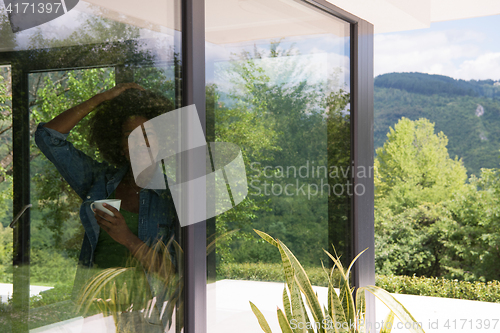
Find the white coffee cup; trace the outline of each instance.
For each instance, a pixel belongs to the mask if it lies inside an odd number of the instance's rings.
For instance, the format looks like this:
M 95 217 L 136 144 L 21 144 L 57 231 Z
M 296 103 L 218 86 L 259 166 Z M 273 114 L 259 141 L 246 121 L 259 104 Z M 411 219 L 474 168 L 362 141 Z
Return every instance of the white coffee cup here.
M 114 214 L 109 210 L 104 207 L 103 208 L 103 203 L 105 203 L 115 208 L 119 211 L 120 210 L 121 200 L 119 199 L 106 199 L 102 200 L 97 200 L 90 204 L 92 210 L 97 209 L 108 214 L 112 216 L 114 216 Z

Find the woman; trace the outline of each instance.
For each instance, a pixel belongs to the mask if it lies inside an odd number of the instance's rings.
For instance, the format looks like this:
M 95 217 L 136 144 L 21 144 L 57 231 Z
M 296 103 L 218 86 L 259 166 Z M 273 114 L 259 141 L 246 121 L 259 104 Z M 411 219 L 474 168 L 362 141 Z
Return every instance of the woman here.
M 146 91 L 136 83 L 125 83 L 116 86 L 62 113 L 46 123 L 40 123 L 35 134 L 35 141 L 42 152 L 55 166 L 68 183 L 83 200 L 80 210 L 80 218 L 85 230 L 85 234 L 80 255 L 80 266 L 104 268 L 111 267 L 124 267 L 130 254 L 140 261 L 146 270 L 156 269 L 158 259 L 151 260 L 150 246 L 159 239 L 169 239 L 173 236 L 177 222 L 174 205 L 169 191 L 144 189 L 137 185 L 131 169 L 128 142 L 128 135 L 139 126 L 143 128 L 147 121 L 163 113 L 174 109 L 172 102 L 166 98 Z M 85 117 L 94 112 L 91 122 L 91 132 L 90 141 L 96 145 L 100 154 L 107 162 L 98 162 L 77 149 L 66 139 L 70 131 Z M 93 201 L 107 198 L 121 199 L 121 207 L 119 211 L 108 205 L 107 208 L 114 213 L 114 217 L 99 210 L 92 211 L 90 206 Z M 76 289 L 91 278 L 90 270 L 79 270 L 75 283 Z M 150 141 L 155 139 L 148 134 Z

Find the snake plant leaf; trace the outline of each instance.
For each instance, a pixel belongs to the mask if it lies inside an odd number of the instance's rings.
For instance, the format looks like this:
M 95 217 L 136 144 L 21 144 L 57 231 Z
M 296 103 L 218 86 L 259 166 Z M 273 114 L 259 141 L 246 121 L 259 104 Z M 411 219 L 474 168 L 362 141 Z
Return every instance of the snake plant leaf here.
M 350 327 L 355 321 L 355 305 L 351 289 L 349 285 L 349 280 L 347 276 L 339 259 L 334 257 L 328 252 L 324 250 L 324 251 L 333 261 L 338 268 L 340 275 L 340 284 L 339 288 L 340 292 L 339 298 L 342 304 L 344 311 L 346 322 Z M 352 261 L 350 266 L 352 268 Z M 354 259 L 356 259 L 360 256 L 358 256 Z
M 340 298 L 342 306 L 344 310 L 345 318 L 347 325 L 350 326 L 356 321 L 355 314 L 355 306 L 351 290 L 348 283 L 348 280 L 341 280 L 341 284 L 339 289 L 340 291 Z
M 85 288 L 82 294 L 79 298 L 76 312 L 79 312 L 84 304 L 87 303 L 83 312 L 83 315 L 86 314 L 92 303 L 92 301 L 105 285 L 119 275 L 131 269 L 129 268 L 111 268 L 105 270 L 94 278 Z
M 380 333 L 390 333 L 392 329 L 394 320 L 394 312 L 390 311 L 390 312 L 386 318 L 386 319 L 383 326 L 380 331 Z
M 299 287 L 301 291 L 305 297 L 310 310 L 313 317 L 314 322 L 323 322 L 324 318 L 324 315 L 318 299 L 312 288 L 310 281 L 305 271 L 299 262 L 293 254 L 282 242 L 277 240 L 279 250 L 280 248 L 280 253 L 283 252 L 290 261 L 291 264 L 295 271 L 295 277 Z M 324 330 L 321 326 L 318 331 L 320 333 L 324 333 Z
M 288 288 L 292 294 L 293 288 L 295 272 L 294 268 L 293 268 L 290 260 L 283 250 L 278 246 L 279 251 L 282 259 L 283 270 L 285 275 L 285 278 Z M 292 303 L 293 301 L 293 293 L 292 295 Z
M 303 299 L 304 298 L 300 297 L 300 301 L 301 305 L 304 310 L 304 315 L 305 321 L 306 323 L 310 322 L 310 320 L 304 304 Z M 307 331 L 309 333 L 315 333 L 313 329 L 311 328 L 307 328 L 307 326 L 306 325 Z
M 296 322 L 300 322 L 305 323 L 305 315 L 306 311 L 302 301 L 302 297 L 299 289 L 295 280 L 295 271 L 291 264 L 290 260 L 280 246 L 278 248 L 281 254 L 285 277 L 287 282 L 288 290 L 290 291 L 291 301 L 291 311 L 292 315 L 289 320 L 295 319 Z M 297 328 L 293 329 L 294 332 L 305 332 L 305 328 L 301 330 Z
M 370 292 L 386 305 L 405 326 L 406 328 L 406 323 L 409 323 L 410 328 L 408 330 L 413 333 L 424 333 L 424 331 L 420 325 L 404 306 L 398 301 L 389 293 L 385 290 L 381 288 L 374 286 L 367 286 L 360 288 Z
M 254 230 L 258 235 L 269 243 L 277 247 L 278 247 L 278 242 L 277 244 L 276 240 L 266 233 L 255 229 Z
M 206 255 L 208 255 L 213 251 L 215 250 L 216 244 L 216 243 L 224 238 L 229 236 L 233 234 L 238 232 L 241 229 L 234 229 L 216 237 L 215 236 L 215 235 L 210 236 L 209 238 L 213 238 L 214 239 L 210 241 L 206 247 Z
M 309 322 L 309 320 L 305 306 L 302 299 L 302 295 L 298 286 L 298 282 L 295 282 L 293 285 L 294 290 L 292 294 L 292 310 L 293 316 L 296 322 L 307 323 Z M 301 332 L 305 333 L 306 331 L 314 333 L 311 329 L 307 329 L 305 324 L 303 329 L 297 328 L 292 331 L 297 332 Z
M 169 296 L 165 310 L 163 316 L 160 317 L 163 318 L 167 318 L 167 326 L 171 326 L 173 322 L 173 316 L 177 306 L 179 307 L 179 312 L 182 313 L 183 303 L 181 300 L 179 303 L 180 296 L 183 289 L 183 281 L 181 280 L 182 281 L 178 281 L 176 285 L 178 287 L 173 287 L 174 292 L 170 295 Z
M 249 302 L 253 312 L 257 318 L 260 326 L 265 333 L 272 333 L 270 327 L 265 318 L 259 309 L 251 302 Z
M 366 315 L 366 299 L 364 290 L 360 289 L 358 289 L 356 293 L 356 312 L 357 310 L 356 316 L 358 323 L 358 329 L 359 333 L 364 333 L 366 329 L 366 325 L 365 321 Z
M 334 273 L 336 265 L 334 264 L 329 274 L 327 272 L 328 284 L 328 301 L 327 299 L 328 306 L 328 310 L 324 312 L 329 315 L 332 320 L 332 325 L 336 333 L 347 332 L 347 330 L 340 325 L 345 322 L 346 322 L 345 317 L 344 310 L 341 302 L 335 290 L 333 278 L 334 278 Z M 324 266 L 322 262 L 322 266 L 326 273 L 326 270 Z M 335 323 L 339 323 L 336 327 Z
M 175 251 L 177 263 L 177 265 L 181 265 L 183 263 L 184 257 L 184 252 L 178 242 L 174 241 L 173 243 Z M 178 273 L 178 274 L 182 274 L 183 270 L 179 268 Z
M 293 333 L 293 332 L 288 321 L 287 320 L 281 309 L 277 308 L 278 321 L 282 331 L 282 333 Z
M 286 284 L 284 287 L 283 294 L 283 303 L 285 311 L 286 316 L 288 320 L 292 320 L 293 318 L 291 310 L 290 298 L 289 300 Z
M 342 328 L 342 324 L 346 322 L 346 319 L 343 306 L 336 292 L 332 283 L 329 283 L 328 294 L 328 303 L 330 310 L 329 314 L 331 318 L 333 318 L 334 327 L 336 332 L 342 333 L 349 331 L 343 327 Z M 336 325 L 334 324 L 339 323 Z
M 326 332 L 327 333 L 335 333 L 337 332 L 337 328 L 336 330 L 335 325 L 332 319 L 328 313 L 326 313 L 325 318 L 325 322 L 321 323 Z
M 364 252 L 368 250 L 368 248 L 366 248 L 366 249 L 360 252 L 351 262 L 347 270 L 345 275 L 348 281 L 349 279 L 350 272 L 354 264 L 357 260 Z

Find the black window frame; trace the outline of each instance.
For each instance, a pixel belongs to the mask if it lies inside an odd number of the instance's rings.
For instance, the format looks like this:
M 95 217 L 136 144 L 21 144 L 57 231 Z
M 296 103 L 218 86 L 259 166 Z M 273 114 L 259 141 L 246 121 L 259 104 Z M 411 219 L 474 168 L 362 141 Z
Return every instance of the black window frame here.
M 351 154 L 355 171 L 360 167 L 371 168 L 374 163 L 374 145 L 373 132 L 374 110 L 373 91 L 374 87 L 373 66 L 373 38 L 374 30 L 372 24 L 324 0 L 297 0 L 297 2 L 311 5 L 350 24 L 351 115 Z M 205 119 L 205 0 L 184 0 L 182 16 L 183 28 L 183 51 L 184 87 L 185 105 L 196 104 L 200 119 Z M 206 240 L 207 220 L 184 228 L 185 254 L 185 286 L 186 290 L 185 307 L 185 333 L 207 333 L 207 304 L 206 287 L 207 283 L 206 260 Z M 363 184 L 365 191 L 362 196 L 353 196 L 351 205 L 352 237 L 351 242 L 353 255 L 368 249 L 357 261 L 353 268 L 353 280 L 355 288 L 375 284 L 374 227 L 374 189 L 373 176 L 360 178 L 354 173 L 354 185 Z M 367 309 L 366 322 L 375 322 L 375 298 L 371 295 L 366 295 Z M 203 128 L 206 132 L 206 123 L 202 123 Z

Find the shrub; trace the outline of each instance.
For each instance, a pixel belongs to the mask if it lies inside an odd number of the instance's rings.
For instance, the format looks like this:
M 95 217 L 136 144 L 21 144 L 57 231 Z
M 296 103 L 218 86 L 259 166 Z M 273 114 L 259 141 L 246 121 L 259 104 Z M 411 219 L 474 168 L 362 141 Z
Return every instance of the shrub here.
M 278 307 L 277 314 L 279 323 L 282 333 L 291 333 L 299 330 L 314 333 L 330 333 L 339 331 L 352 333 L 365 332 L 367 328 L 371 331 L 365 317 L 367 309 L 365 297 L 366 292 L 371 293 L 389 307 L 390 312 L 385 321 L 385 325 L 381 328 L 380 333 L 390 332 L 395 316 L 405 325 L 409 324 L 409 330 L 414 333 L 425 333 L 421 326 L 402 304 L 386 291 L 376 286 L 364 286 L 355 290 L 351 287 L 350 272 L 352 267 L 357 259 L 364 251 L 358 254 L 346 269 L 342 264 L 339 257 L 335 257 L 325 251 L 334 264 L 326 277 L 329 283 L 328 290 L 328 308 L 326 305 L 322 308 L 318 298 L 304 269 L 292 252 L 280 241 L 271 237 L 267 234 L 254 229 L 264 240 L 278 248 L 281 256 L 286 283 L 283 293 L 283 301 L 284 311 Z M 250 305 L 264 333 L 272 333 L 267 321 L 260 310 L 250 301 Z M 334 288 L 335 284 L 339 286 L 338 294 Z M 313 314 L 311 318 L 308 313 Z
M 376 285 L 390 292 L 395 293 L 451 298 L 500 303 L 500 281 L 491 281 L 486 283 L 477 281 L 473 282 L 453 280 L 449 280 L 441 278 L 409 276 L 381 275 L 376 275 Z
M 477 281 L 471 282 L 444 279 L 444 278 L 431 278 L 412 276 L 380 275 L 376 275 L 376 286 L 380 287 L 392 293 L 396 293 L 427 296 L 472 300 L 500 303 L 500 281 L 491 281 L 486 283 Z M 217 266 L 217 279 L 251 280 L 260 281 L 285 282 L 283 270 L 281 264 L 262 263 L 229 263 Z M 328 280 L 322 267 L 310 267 L 305 269 L 312 285 L 328 287 Z
M 279 282 L 285 282 L 282 264 L 264 263 L 226 263 L 217 267 L 217 280 L 225 279 L 242 280 L 262 281 Z M 328 287 L 328 275 L 322 267 L 306 267 L 305 270 L 310 280 L 312 285 L 319 286 Z

